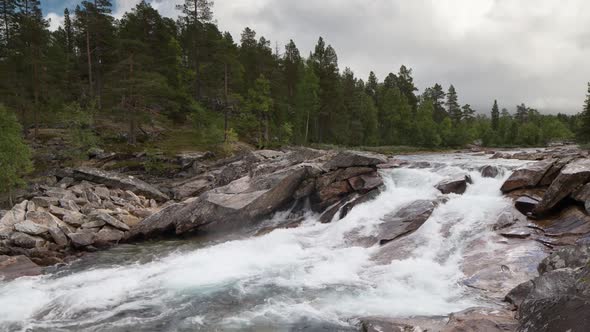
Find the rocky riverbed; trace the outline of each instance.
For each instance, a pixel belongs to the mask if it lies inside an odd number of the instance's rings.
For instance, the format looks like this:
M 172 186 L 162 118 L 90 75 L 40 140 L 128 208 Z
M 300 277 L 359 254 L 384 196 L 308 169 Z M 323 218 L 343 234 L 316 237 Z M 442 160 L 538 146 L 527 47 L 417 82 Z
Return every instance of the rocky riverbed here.
M 466 152 L 446 155 L 388 156 L 352 151 L 324 151 L 300 148 L 282 151 L 256 151 L 216 162 L 199 153 L 178 158 L 181 173 L 169 179 L 144 178 L 102 169 L 113 155 L 100 156 L 92 166 L 55 171 L 50 182 L 33 186 L 11 210 L 0 212 L 0 305 L 17 308 L 0 313 L 0 327 L 9 330 L 69 331 L 128 330 L 130 326 L 147 330 L 208 330 L 493 331 L 588 331 L 589 288 L 587 283 L 590 235 L 590 165 L 586 153 L 572 146 L 548 150 L 509 152 Z M 106 287 L 111 292 L 100 292 L 94 287 Z

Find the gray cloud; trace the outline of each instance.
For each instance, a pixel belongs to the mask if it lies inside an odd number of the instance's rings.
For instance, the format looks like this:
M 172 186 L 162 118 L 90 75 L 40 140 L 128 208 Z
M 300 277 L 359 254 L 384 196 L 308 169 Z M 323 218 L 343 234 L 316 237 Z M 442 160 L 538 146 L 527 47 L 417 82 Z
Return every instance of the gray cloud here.
M 396 72 L 402 63 L 413 68 L 416 83 L 421 90 L 438 82 L 446 86 L 452 83 L 458 89 L 461 103 L 469 103 L 482 112 L 488 112 L 494 99 L 509 109 L 522 102 L 545 112 L 559 112 L 575 113 L 580 111 L 590 74 L 590 36 L 587 31 L 590 14 L 590 2 L 583 0 L 556 1 L 550 0 L 411 0 L 300 0 L 294 1 L 272 0 L 217 0 L 213 11 L 221 30 L 230 31 L 237 42 L 244 26 L 252 27 L 258 34 L 282 45 L 292 38 L 305 56 L 312 49 L 320 35 L 337 50 L 341 70 L 348 65 L 359 77 L 365 78 L 372 69 L 381 80 L 390 72 Z M 181 0 L 163 0 L 153 3 L 164 15 L 174 17 L 178 15 L 174 7 Z M 121 15 L 140 0 L 117 0 L 115 15 Z

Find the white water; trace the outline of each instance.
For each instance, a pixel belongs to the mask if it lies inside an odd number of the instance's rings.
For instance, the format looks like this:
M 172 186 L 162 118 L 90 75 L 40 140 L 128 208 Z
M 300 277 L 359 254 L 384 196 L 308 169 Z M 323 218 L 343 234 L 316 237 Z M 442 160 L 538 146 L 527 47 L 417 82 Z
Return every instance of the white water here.
M 382 217 L 408 203 L 420 199 L 435 199 L 441 195 L 433 186 L 446 176 L 467 171 L 465 165 L 501 164 L 510 169 L 523 163 L 516 161 L 491 161 L 486 157 L 437 155 L 425 157 L 410 157 L 442 162 L 446 165 L 431 169 L 400 169 L 383 171 L 387 188 L 375 200 L 356 207 L 342 220 L 328 224 L 320 224 L 313 215 L 308 216 L 302 226 L 292 229 L 280 229 L 259 237 L 229 241 L 198 249 L 180 250 L 147 262 L 122 262 L 83 269 L 72 267 L 60 273 L 0 283 L 0 330 L 24 331 L 166 331 L 223 330 L 285 330 L 303 322 L 320 322 L 344 328 L 354 325 L 354 318 L 378 315 L 400 317 L 415 315 L 441 315 L 482 304 L 483 298 L 464 286 L 463 259 L 466 249 L 477 240 L 484 240 L 480 251 L 492 250 L 496 244 L 490 243 L 487 249 L 486 239 L 492 235 L 489 226 L 511 202 L 501 196 L 499 188 L 509 172 L 495 179 L 483 178 L 475 171 L 469 171 L 474 181 L 464 195 L 450 195 L 450 200 L 438 206 L 431 217 L 417 232 L 395 243 L 382 247 L 378 245 L 368 248 L 352 245 L 351 233 L 361 237 L 373 234 Z

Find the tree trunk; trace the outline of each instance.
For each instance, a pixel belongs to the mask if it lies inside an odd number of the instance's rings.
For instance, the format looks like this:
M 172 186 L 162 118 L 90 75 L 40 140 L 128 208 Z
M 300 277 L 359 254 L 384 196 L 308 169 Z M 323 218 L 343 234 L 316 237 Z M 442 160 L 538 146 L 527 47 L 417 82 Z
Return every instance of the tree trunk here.
M 5 24 L 5 39 L 6 45 L 5 45 L 8 49 L 8 46 L 10 38 L 10 34 L 9 25 L 8 15 L 7 0 L 3 1 L 4 22 Z
M 193 21 L 194 27 L 194 32 L 193 51 L 195 71 L 195 99 L 199 101 L 201 94 L 200 78 L 199 47 L 199 33 L 198 28 L 199 30 L 198 7 L 198 0 L 193 0 L 194 6 L 194 11 L 193 15 L 194 23 Z
M 269 136 L 270 118 L 267 112 L 265 115 L 265 131 L 264 135 L 265 147 L 268 147 L 269 145 Z
M 228 121 L 228 112 L 229 108 L 228 101 L 228 66 L 226 62 L 224 65 L 224 97 L 225 101 L 224 110 L 224 142 L 227 142 Z
M 129 144 L 135 145 L 137 141 L 136 138 L 136 113 L 135 104 L 133 96 L 133 87 L 132 82 L 129 88 L 129 120 L 130 118 L 129 127 Z M 134 54 L 132 53 L 130 57 L 130 71 L 129 76 L 130 81 L 131 83 L 133 78 L 134 72 Z
M 39 96 L 39 79 L 38 64 L 38 60 L 37 55 L 38 57 L 37 47 L 34 47 L 33 52 L 34 56 L 33 61 L 33 76 L 34 98 L 33 116 L 34 120 L 34 139 L 36 140 L 38 136 L 38 129 L 39 125 L 38 120 Z
M 86 46 L 87 56 L 88 70 L 89 90 L 89 94 L 91 98 L 94 96 L 94 92 L 92 74 L 92 60 L 90 46 L 90 36 L 89 27 L 87 27 L 86 32 Z
M 12 208 L 14 204 L 13 203 L 13 199 L 12 188 L 9 184 L 8 189 L 9 206 L 12 210 Z
M 307 145 L 308 143 L 309 124 L 310 116 L 310 112 L 308 108 L 306 120 L 305 132 L 304 141 L 304 145 Z

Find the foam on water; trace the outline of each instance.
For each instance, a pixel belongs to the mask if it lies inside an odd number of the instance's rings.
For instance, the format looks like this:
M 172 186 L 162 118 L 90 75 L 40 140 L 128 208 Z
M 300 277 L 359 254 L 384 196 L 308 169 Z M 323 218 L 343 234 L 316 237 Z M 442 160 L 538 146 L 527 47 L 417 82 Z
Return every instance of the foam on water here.
M 405 255 L 386 262 L 376 259 L 384 250 L 377 245 L 369 248 L 351 245 L 348 236 L 353 232 L 359 236 L 367 236 L 375 233 L 382 217 L 417 199 L 435 199 L 440 195 L 433 186 L 446 176 L 466 171 L 452 160 L 448 164 L 432 169 L 399 169 L 384 171 L 385 189 L 375 200 L 356 207 L 342 220 L 328 224 L 318 224 L 316 215 L 309 215 L 299 228 L 279 229 L 262 236 L 226 242 L 196 250 L 177 252 L 146 263 L 127 264 L 22 279 L 0 283 L 0 326 L 12 330 L 31 328 L 41 330 L 88 331 L 160 328 L 174 330 L 209 329 L 213 326 L 225 329 L 237 329 L 256 326 L 269 327 L 287 326 L 300 320 L 315 320 L 345 326 L 354 318 L 369 315 L 403 316 L 447 314 L 476 304 L 477 299 L 469 295 L 461 282 L 464 277 L 461 268 L 463 252 L 472 240 L 486 236 L 488 226 L 509 203 L 498 191 L 504 178 L 482 178 L 476 170 L 469 172 L 474 181 L 464 195 L 451 195 L 447 202 L 438 206 L 430 218 L 418 231 L 403 239 Z

